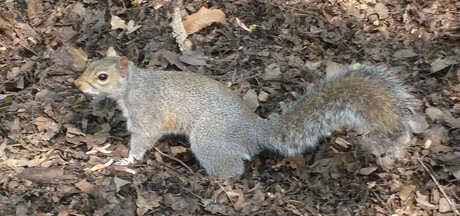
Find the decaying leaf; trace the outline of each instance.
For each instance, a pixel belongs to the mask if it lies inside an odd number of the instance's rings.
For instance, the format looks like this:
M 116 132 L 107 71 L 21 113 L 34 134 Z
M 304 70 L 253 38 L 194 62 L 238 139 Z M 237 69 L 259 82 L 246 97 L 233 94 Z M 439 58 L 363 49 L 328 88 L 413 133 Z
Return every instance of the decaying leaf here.
M 42 136 L 44 140 L 49 140 L 56 135 L 59 131 L 59 125 L 53 120 L 49 118 L 43 117 L 40 116 L 35 119 L 34 123 L 40 131 L 44 132 L 43 136 Z
M 400 199 L 404 201 L 408 199 L 413 193 L 415 191 L 416 187 L 415 185 L 406 185 L 408 186 L 403 186 L 400 191 L 399 194 Z
M 84 154 L 96 154 L 98 152 L 105 154 L 110 154 L 111 152 L 112 151 L 108 151 L 107 148 L 108 148 L 112 145 L 110 143 L 106 145 L 102 147 L 101 147 L 94 145 L 92 149 L 92 150 L 89 151 Z
M 375 171 L 376 171 L 378 167 L 364 167 L 366 168 L 362 168 L 359 170 L 359 174 L 363 175 L 367 175 L 365 176 L 369 175 Z
M 82 71 L 86 68 L 86 64 L 88 59 L 87 54 L 80 48 L 69 47 L 67 50 L 67 54 L 71 60 L 73 68 L 78 71 Z
M 243 99 L 248 107 L 253 111 L 255 111 L 259 105 L 257 94 L 254 89 L 250 89 L 243 97 Z
M 186 148 L 182 146 L 172 146 L 170 147 L 172 156 L 175 156 L 179 154 L 187 152 L 187 148 Z
M 431 71 L 432 73 L 437 72 L 449 66 L 460 63 L 456 61 L 449 58 L 439 58 L 435 60 L 431 63 Z
M 280 78 L 281 74 L 281 70 L 278 64 L 276 63 L 272 63 L 265 68 L 264 73 L 262 76 L 263 79 L 266 80 L 274 80 Z
M 119 172 L 124 172 L 129 173 L 134 175 L 135 173 L 136 175 L 136 171 L 125 166 L 114 166 L 114 169 Z
M 140 191 L 142 190 L 137 190 L 137 197 L 136 204 L 138 208 L 137 209 L 137 215 L 144 215 L 150 210 L 154 208 L 159 207 L 161 202 L 163 202 L 163 197 L 148 192 Z
M 135 24 L 133 20 L 129 20 L 131 21 L 128 21 L 128 23 L 126 27 L 127 33 L 128 34 L 129 34 L 135 31 L 142 26 L 140 25 L 135 25 Z
M 123 179 L 119 178 L 116 175 L 113 179 L 116 187 L 116 191 L 119 192 L 121 187 L 123 186 L 132 183 L 129 181 L 127 181 Z
M 198 12 L 187 17 L 185 21 L 182 22 L 187 34 L 188 35 L 192 34 L 210 25 L 215 22 L 223 23 L 224 25 L 225 21 L 225 15 L 223 11 L 219 9 L 208 9 L 202 6 Z
M 94 185 L 90 183 L 85 180 L 83 180 L 81 181 L 77 183 L 76 182 L 76 187 L 82 191 L 83 192 L 87 194 L 91 194 L 94 191 L 95 185 Z
M 112 27 L 112 30 L 119 29 L 125 29 L 127 28 L 126 21 L 125 21 L 119 17 L 115 15 L 112 15 L 110 23 Z
M 179 46 L 182 52 L 183 51 L 191 50 L 192 46 L 192 45 L 191 41 L 187 39 L 188 34 L 187 33 L 184 27 L 184 25 L 182 21 L 182 17 L 181 14 L 180 9 L 178 6 L 174 8 L 173 14 L 173 18 L 171 24 L 170 24 L 173 30 L 174 37 L 176 38 L 176 42 Z
M 62 168 L 50 167 L 45 168 L 43 167 L 37 167 L 35 168 L 27 168 L 22 171 L 19 175 L 19 177 L 35 182 L 48 183 L 56 182 L 66 180 L 78 179 L 77 178 L 74 174 L 68 173 L 63 169 Z

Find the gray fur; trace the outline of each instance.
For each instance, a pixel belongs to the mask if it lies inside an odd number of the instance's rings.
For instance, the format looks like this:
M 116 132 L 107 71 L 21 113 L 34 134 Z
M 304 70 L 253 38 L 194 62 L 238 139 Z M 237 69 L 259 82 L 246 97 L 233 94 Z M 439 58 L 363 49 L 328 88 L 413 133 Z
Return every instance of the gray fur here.
M 354 91 L 334 92 L 334 100 L 308 110 L 295 110 L 295 108 L 311 102 L 331 85 L 347 77 L 367 77 L 380 83 L 394 99 L 384 103 L 393 103 L 400 117 L 397 133 L 408 135 L 408 117 L 412 111 L 412 96 L 406 91 L 401 82 L 394 78 L 393 74 L 383 68 L 370 66 L 355 68 L 350 67 L 341 74 L 328 78 L 294 104 L 280 118 L 265 120 L 260 118 L 247 108 L 241 98 L 225 86 L 209 78 L 193 73 L 179 72 L 149 71 L 137 67 L 130 61 L 129 75 L 127 79 L 117 75 L 117 57 L 110 57 L 92 63 L 76 82 L 77 86 L 85 92 L 93 94 L 102 94 L 117 101 L 119 106 L 127 120 L 127 129 L 131 132 L 130 155 L 124 162 L 129 163 L 141 159 L 146 151 L 153 147 L 162 135 L 172 133 L 186 134 L 189 138 L 192 152 L 210 175 L 226 178 L 244 173 L 244 161 L 249 160 L 263 149 L 270 149 L 289 156 L 299 154 L 317 145 L 320 139 L 328 135 L 338 126 L 346 125 L 358 127 L 364 131 L 373 131 L 373 126 L 379 119 L 368 119 L 360 107 L 360 98 L 353 97 Z M 367 144 L 373 152 L 387 152 L 404 146 L 404 144 L 393 144 L 392 134 L 383 133 L 375 134 L 371 132 L 364 137 L 370 140 Z M 116 82 L 106 86 L 101 86 L 94 83 L 93 79 L 96 73 L 101 71 L 107 71 Z M 282 124 L 283 120 L 288 121 L 301 118 L 301 126 Z M 376 142 L 374 135 L 379 136 L 381 144 Z M 91 83 L 94 88 L 89 88 L 84 83 Z

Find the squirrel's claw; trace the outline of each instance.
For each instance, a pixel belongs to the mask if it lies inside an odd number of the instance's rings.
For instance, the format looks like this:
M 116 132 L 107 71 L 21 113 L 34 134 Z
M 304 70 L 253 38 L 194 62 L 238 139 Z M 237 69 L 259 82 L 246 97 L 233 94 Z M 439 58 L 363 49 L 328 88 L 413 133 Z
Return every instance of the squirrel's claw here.
M 115 165 L 122 166 L 127 166 L 131 164 L 135 161 L 134 157 L 130 156 L 128 158 L 124 158 L 115 163 Z

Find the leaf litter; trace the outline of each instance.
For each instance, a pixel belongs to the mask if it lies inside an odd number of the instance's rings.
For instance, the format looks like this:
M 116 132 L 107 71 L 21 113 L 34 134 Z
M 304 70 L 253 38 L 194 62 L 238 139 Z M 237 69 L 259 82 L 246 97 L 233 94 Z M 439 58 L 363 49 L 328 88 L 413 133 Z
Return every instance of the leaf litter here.
M 85 1 L 4 1 L 0 3 L 0 117 L 0 215 L 203 215 L 207 214 L 240 215 L 266 214 L 271 215 L 393 215 L 458 215 L 460 202 L 459 198 L 460 118 L 460 77 L 457 12 L 460 5 L 451 1 L 422 1 L 415 4 L 404 4 L 400 1 L 326 1 L 281 3 L 270 1 L 228 1 L 222 2 L 186 1 L 179 5 L 164 0 L 111 2 Z M 269 152 L 262 153 L 248 164 L 245 174 L 239 179 L 219 181 L 207 176 L 180 137 L 167 138 L 142 161 L 129 168 L 114 167 L 109 162 L 126 156 L 129 137 L 124 120 L 113 101 L 88 98 L 71 84 L 84 68 L 85 62 L 101 58 L 111 45 L 141 66 L 153 69 L 190 71 L 206 75 L 226 84 L 244 99 L 259 116 L 266 117 L 276 115 L 324 76 L 330 76 L 342 65 L 368 62 L 385 65 L 396 70 L 409 83 L 420 100 L 420 111 L 413 124 L 414 136 L 403 157 L 393 169 L 385 170 L 377 164 L 375 158 L 357 147 L 354 132 L 339 129 L 318 148 L 294 158 L 285 158 Z M 178 43 L 175 27 L 170 25 L 174 20 L 183 25 L 182 41 Z M 176 8 L 179 15 L 173 19 Z M 94 154 L 84 154 L 94 149 Z

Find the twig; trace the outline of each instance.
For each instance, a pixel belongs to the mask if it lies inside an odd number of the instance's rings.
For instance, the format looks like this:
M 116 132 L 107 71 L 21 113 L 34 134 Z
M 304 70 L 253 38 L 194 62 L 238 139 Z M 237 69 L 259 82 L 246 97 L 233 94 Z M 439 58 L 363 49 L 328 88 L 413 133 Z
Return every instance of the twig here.
M 191 168 L 187 166 L 184 162 L 174 157 L 164 153 L 161 151 L 156 147 L 154 147 L 155 150 L 163 156 L 164 156 L 168 158 L 176 161 L 177 162 L 178 162 L 193 174 L 195 174 Z
M 217 183 L 224 192 L 234 207 L 235 204 L 230 196 L 227 192 L 225 188 L 224 189 L 223 185 L 219 184 L 221 183 L 213 177 L 212 176 L 208 176 Z
M 424 163 L 421 159 L 420 157 L 416 158 L 418 159 L 422 166 L 428 173 L 435 183 L 441 192 L 444 196 L 451 207 L 455 215 L 460 215 L 459 211 L 456 208 L 454 204 L 447 195 L 444 190 L 439 183 L 432 173 Z

